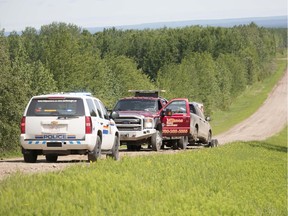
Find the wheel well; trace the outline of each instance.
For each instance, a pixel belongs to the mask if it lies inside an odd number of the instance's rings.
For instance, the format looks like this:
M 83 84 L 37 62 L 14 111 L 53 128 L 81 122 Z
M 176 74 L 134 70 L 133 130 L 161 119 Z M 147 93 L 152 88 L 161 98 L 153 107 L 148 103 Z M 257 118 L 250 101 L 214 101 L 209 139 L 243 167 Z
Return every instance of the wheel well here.
M 156 125 L 156 130 L 161 131 L 162 131 L 162 123 L 161 125 L 160 123 Z
M 153 121 L 155 121 L 155 129 L 157 130 L 161 130 L 162 132 L 162 124 L 160 120 L 160 118 L 157 118 Z
M 102 132 L 100 131 L 98 131 L 97 134 L 100 138 L 102 142 Z

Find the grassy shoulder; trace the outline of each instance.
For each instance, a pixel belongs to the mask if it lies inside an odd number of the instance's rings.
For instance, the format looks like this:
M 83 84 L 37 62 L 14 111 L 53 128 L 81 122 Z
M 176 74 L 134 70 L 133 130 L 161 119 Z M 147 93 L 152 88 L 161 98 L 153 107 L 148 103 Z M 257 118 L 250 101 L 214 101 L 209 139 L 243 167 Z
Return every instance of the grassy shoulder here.
M 5 157 L 5 159 L 9 158 L 18 157 L 22 157 L 21 149 L 20 147 L 17 149 L 12 151 L 8 151 L 2 152 L 1 150 L 0 155 L 0 161 L 4 159 Z
M 281 133 L 263 142 L 238 142 L 216 148 L 208 148 L 200 150 L 185 151 L 171 155 L 157 155 L 146 157 L 124 157 L 120 161 L 104 160 L 91 164 L 83 163 L 60 172 L 42 174 L 24 175 L 18 173 L 0 182 L 0 215 L 192 215 L 287 215 L 287 127 Z
M 212 126 L 214 134 L 218 134 L 227 131 L 228 129 L 244 120 L 253 114 L 264 102 L 273 88 L 283 75 L 287 66 L 287 58 L 284 56 L 280 57 L 275 60 L 276 66 L 275 73 L 271 76 L 261 82 L 256 83 L 252 86 L 247 87 L 247 89 L 238 97 L 234 100 L 230 107 L 228 111 L 223 111 L 217 110 L 212 116 L 211 126 Z

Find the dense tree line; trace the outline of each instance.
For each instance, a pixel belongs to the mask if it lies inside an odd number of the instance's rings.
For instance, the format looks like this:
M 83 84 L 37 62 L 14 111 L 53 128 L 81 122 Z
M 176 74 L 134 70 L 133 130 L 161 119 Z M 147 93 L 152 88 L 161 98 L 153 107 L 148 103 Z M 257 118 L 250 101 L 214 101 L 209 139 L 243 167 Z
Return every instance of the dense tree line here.
M 117 30 L 113 28 L 93 34 L 74 25 L 62 23 L 54 23 L 40 27 L 39 31 L 33 28 L 27 28 L 20 34 L 13 32 L 8 36 L 4 36 L 4 30 L 0 31 L 0 151 L 14 149 L 18 146 L 19 122 L 26 105 L 31 96 L 45 93 L 75 91 L 89 91 L 102 100 L 110 108 L 114 105 L 118 98 L 129 95 L 127 89 L 164 89 L 168 92 L 163 96 L 167 98 L 184 97 L 204 103 L 208 112 L 214 109 L 228 109 L 232 99 L 241 93 L 247 86 L 264 79 L 273 71 L 269 66 L 277 51 L 287 47 L 287 29 L 267 29 L 259 27 L 254 24 L 229 28 L 195 26 L 182 28 L 165 28 L 154 30 Z

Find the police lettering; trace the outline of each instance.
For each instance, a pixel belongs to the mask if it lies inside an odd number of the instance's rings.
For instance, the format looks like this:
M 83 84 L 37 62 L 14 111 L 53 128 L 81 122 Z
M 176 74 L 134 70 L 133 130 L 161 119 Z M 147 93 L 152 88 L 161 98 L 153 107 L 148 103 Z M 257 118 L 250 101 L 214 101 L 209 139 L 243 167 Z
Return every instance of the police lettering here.
M 64 134 L 50 134 L 48 135 L 49 134 L 43 136 L 45 137 L 42 138 L 47 139 L 51 139 L 49 140 L 54 139 L 66 139 L 66 135 Z

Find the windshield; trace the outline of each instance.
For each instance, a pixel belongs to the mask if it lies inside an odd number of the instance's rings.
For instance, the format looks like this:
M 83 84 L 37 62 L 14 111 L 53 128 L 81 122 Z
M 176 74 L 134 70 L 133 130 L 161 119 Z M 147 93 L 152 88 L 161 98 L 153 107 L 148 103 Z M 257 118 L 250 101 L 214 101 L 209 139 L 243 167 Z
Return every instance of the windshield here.
M 27 112 L 27 116 L 76 116 L 80 116 L 85 115 L 84 109 L 83 100 L 79 98 L 54 99 L 43 98 L 41 99 L 33 99 L 31 102 Z
M 138 99 L 126 99 L 122 100 L 119 100 L 114 109 L 114 111 L 142 111 L 157 112 L 158 109 L 156 100 Z
M 181 100 L 179 101 L 177 100 L 172 102 L 165 108 L 167 109 L 171 109 L 172 113 L 186 113 L 186 102 Z

